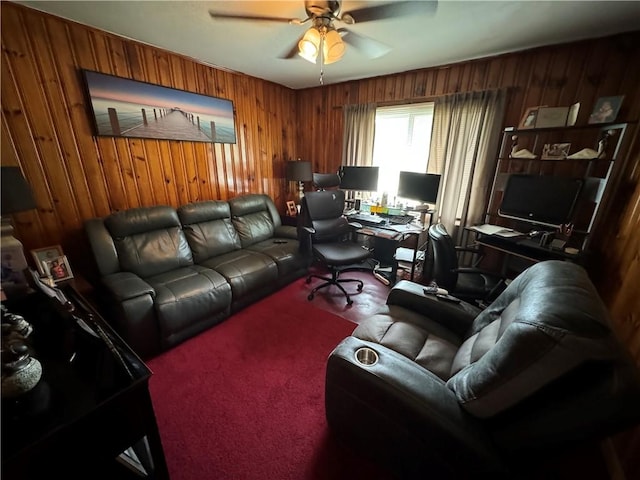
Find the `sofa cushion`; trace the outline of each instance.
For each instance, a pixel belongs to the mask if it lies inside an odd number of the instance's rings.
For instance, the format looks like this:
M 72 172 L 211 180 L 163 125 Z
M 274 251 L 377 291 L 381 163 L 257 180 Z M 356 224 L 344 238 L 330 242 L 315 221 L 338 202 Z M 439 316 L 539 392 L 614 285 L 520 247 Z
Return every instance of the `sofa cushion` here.
M 268 256 L 274 260 L 277 265 L 279 276 L 281 278 L 285 277 L 307 266 L 308 262 L 306 257 L 299 252 L 299 243 L 297 239 L 285 238 L 274 238 L 255 243 L 247 248 L 249 250 L 261 253 Z
M 233 302 L 241 300 L 247 295 L 273 287 L 278 278 L 278 267 L 273 259 L 261 253 L 245 249 L 241 249 L 203 261 L 202 265 L 217 271 L 222 275 L 231 286 Z
M 281 225 L 280 218 L 278 213 L 270 197 L 263 194 L 251 194 L 233 198 L 229 200 L 232 222 L 240 238 L 244 248 L 273 237 L 275 229 Z
M 214 316 L 220 312 L 228 311 L 231 300 L 231 289 L 225 278 L 217 272 L 198 265 L 192 265 L 147 278 L 147 282 L 154 288 L 156 294 L 154 304 L 157 315 L 161 338 L 167 339 L 169 344 L 173 344 L 172 337 L 187 329 L 198 320 Z
M 423 314 L 395 305 L 386 305 L 376 314 L 359 325 L 352 334 L 355 338 L 380 344 L 412 360 L 433 373 L 445 381 L 449 378 L 452 362 L 462 340 L 440 324 L 431 320 Z
M 241 241 L 231 221 L 231 216 L 229 204 L 223 201 L 204 201 L 188 204 L 180 207 L 177 212 L 189 245 L 193 253 L 194 261 L 199 264 L 210 258 L 230 252 L 241 248 Z
M 192 254 L 181 227 L 177 213 L 173 208 L 166 206 L 136 208 L 115 213 L 104 219 L 104 224 L 111 235 L 118 255 L 121 270 L 132 272 L 144 278 L 173 270 L 193 264 Z
M 569 262 L 549 261 L 534 265 L 517 277 L 493 304 L 476 318 L 467 338 L 452 365 L 453 375 L 447 384 L 455 393 L 458 400 L 467 411 L 479 417 L 490 417 L 509 408 L 588 360 L 614 358 L 619 349 L 615 337 L 608 326 L 607 313 L 585 271 L 580 267 Z M 559 295 L 562 301 L 553 301 Z

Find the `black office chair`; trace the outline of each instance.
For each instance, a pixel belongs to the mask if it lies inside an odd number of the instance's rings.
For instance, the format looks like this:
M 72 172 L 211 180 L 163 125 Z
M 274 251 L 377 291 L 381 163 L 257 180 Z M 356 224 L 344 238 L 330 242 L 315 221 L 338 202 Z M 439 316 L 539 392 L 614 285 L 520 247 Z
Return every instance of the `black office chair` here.
M 476 267 L 460 267 L 458 263 L 458 253 L 466 251 L 477 253 L 476 249 L 465 247 L 457 247 L 442 223 L 430 226 L 428 232 L 433 254 L 432 277 L 438 286 L 448 290 L 449 294 L 471 303 L 487 303 L 492 301 L 506 286 L 504 279 L 495 274 Z
M 358 292 L 362 291 L 363 283 L 360 279 L 344 278 L 339 278 L 340 274 L 356 265 L 365 262 L 371 255 L 370 251 L 358 243 L 354 242 L 354 231 L 362 225 L 349 222 L 343 214 L 345 200 L 343 190 L 322 190 L 306 193 L 301 202 L 301 222 L 299 226 L 300 243 L 308 242 L 308 246 L 316 260 L 329 269 L 331 276 L 324 276 L 316 274 L 310 274 L 305 281 L 309 284 L 314 277 L 325 281 L 316 287 L 308 294 L 308 300 L 312 300 L 317 291 L 334 284 L 344 293 L 348 306 L 353 303 L 349 294 L 341 284 L 352 282 L 357 283 Z

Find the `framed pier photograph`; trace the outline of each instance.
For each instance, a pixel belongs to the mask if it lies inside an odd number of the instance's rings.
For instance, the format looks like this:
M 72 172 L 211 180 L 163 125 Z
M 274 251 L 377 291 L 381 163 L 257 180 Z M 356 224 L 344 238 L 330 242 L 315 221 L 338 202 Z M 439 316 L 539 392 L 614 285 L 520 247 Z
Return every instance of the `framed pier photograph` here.
M 108 136 L 221 143 L 236 143 L 233 101 L 142 82 L 87 70 L 82 71 L 90 104 L 95 136 Z

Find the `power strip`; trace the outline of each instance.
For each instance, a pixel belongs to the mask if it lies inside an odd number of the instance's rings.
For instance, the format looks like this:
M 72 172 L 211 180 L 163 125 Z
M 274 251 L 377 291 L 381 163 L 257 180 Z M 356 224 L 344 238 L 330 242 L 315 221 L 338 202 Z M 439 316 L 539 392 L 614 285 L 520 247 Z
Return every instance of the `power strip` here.
M 380 274 L 376 272 L 373 272 L 373 275 L 382 283 L 388 286 L 390 283 L 390 281 L 386 278 Z

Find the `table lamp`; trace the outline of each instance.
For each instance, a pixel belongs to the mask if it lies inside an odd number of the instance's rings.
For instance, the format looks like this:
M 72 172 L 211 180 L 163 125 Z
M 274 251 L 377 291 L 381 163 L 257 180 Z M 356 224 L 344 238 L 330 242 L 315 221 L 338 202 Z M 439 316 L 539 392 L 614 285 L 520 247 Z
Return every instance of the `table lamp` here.
M 312 171 L 311 162 L 298 160 L 299 161 L 287 161 L 286 170 L 286 179 L 289 181 L 298 181 L 298 202 L 300 202 L 304 195 L 304 182 L 312 180 Z
M 30 188 L 21 172 L 20 167 L 0 167 L 1 195 L 0 211 L 1 217 L 1 265 L 2 269 L 1 278 L 2 291 L 11 296 L 13 291 L 20 291 L 28 288 L 24 272 L 28 265 L 25 258 L 22 244 L 13 234 L 13 225 L 10 218 L 11 214 L 35 209 L 36 205 Z

